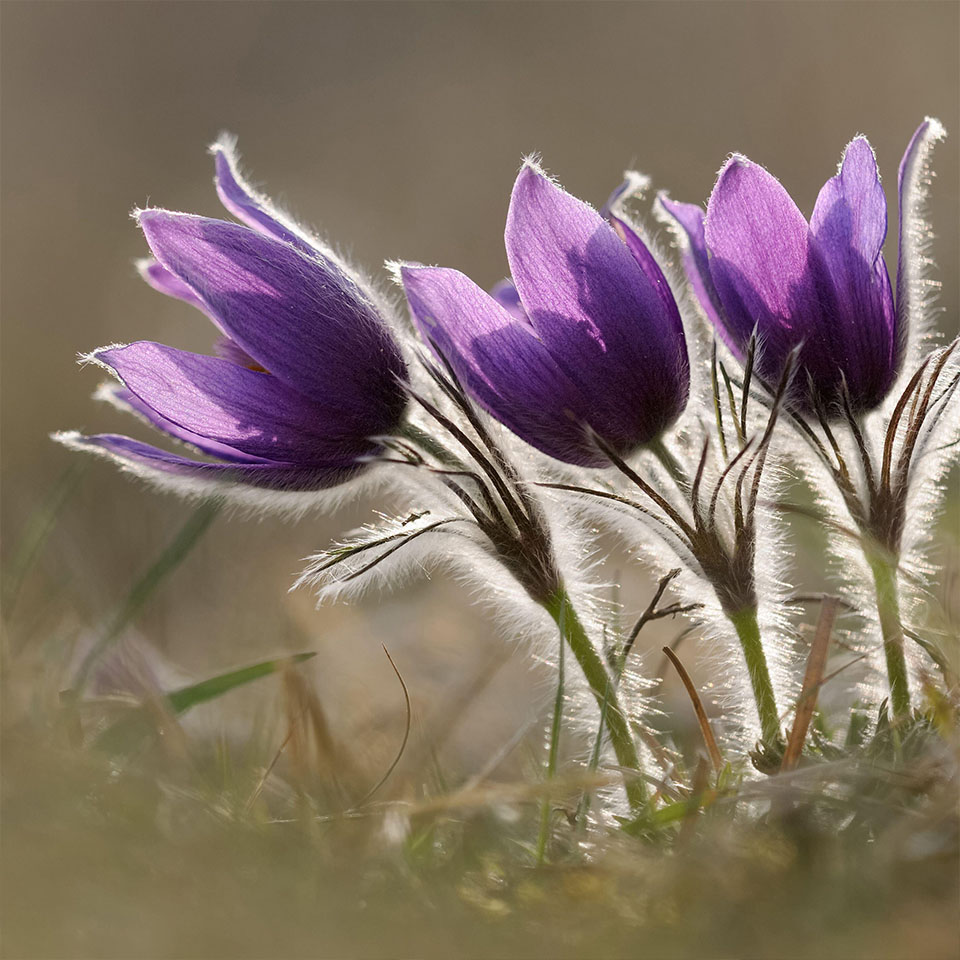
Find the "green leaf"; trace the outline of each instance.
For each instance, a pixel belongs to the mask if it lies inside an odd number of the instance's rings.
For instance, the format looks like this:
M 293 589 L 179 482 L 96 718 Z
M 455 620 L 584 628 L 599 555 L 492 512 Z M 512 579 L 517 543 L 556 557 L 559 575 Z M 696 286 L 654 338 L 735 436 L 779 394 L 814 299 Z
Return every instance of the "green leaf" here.
M 315 656 L 315 652 L 306 652 L 287 657 L 265 661 L 246 667 L 230 671 L 184 687 L 160 696 L 158 704 L 147 704 L 139 707 L 113 724 L 96 739 L 95 746 L 110 753 L 128 753 L 135 749 L 143 739 L 156 731 L 157 707 L 167 710 L 174 717 L 181 715 L 193 707 L 213 700 L 236 688 L 276 672 L 287 666 L 301 663 Z
M 306 652 L 289 657 L 262 662 L 251 666 L 231 671 L 180 689 L 167 695 L 167 701 L 172 712 L 177 716 L 201 703 L 215 699 L 237 687 L 273 673 L 287 665 L 294 665 L 315 657 L 315 652 Z
M 27 521 L 8 568 L 4 570 L 2 589 L 2 615 L 5 622 L 10 620 L 24 580 L 40 555 L 61 511 L 76 488 L 87 466 L 86 462 L 77 461 L 65 471 L 43 501 L 31 514 Z

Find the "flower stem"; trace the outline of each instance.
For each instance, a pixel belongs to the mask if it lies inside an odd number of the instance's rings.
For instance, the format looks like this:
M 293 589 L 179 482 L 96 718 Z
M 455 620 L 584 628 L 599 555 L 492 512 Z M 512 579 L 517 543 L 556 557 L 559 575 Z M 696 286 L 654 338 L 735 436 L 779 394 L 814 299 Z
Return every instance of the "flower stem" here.
M 890 691 L 890 704 L 894 718 L 904 718 L 910 713 L 910 697 L 902 626 L 900 616 L 896 562 L 894 558 L 885 557 L 873 552 L 867 552 L 866 557 L 873 574 Z
M 565 588 L 561 585 L 543 606 L 557 624 L 571 651 L 581 667 L 601 711 L 605 711 L 606 725 L 618 763 L 626 771 L 624 776 L 625 788 L 631 808 L 636 811 L 646 802 L 646 786 L 640 774 L 640 761 L 627 718 L 621 706 L 608 669 L 586 632 L 571 603 Z
M 747 666 L 753 691 L 764 742 L 771 745 L 775 744 L 780 736 L 779 716 L 773 688 L 761 639 L 756 606 L 750 606 L 728 616 L 737 633 Z

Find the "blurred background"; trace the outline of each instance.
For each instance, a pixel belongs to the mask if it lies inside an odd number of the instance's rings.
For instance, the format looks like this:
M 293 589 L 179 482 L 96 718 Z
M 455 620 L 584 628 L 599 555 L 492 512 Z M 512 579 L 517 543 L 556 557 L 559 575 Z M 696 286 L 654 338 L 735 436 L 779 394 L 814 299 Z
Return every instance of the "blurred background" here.
M 76 367 L 76 354 L 105 343 L 148 339 L 208 352 L 214 330 L 198 312 L 148 290 L 131 265 L 147 248 L 128 215 L 133 206 L 148 203 L 221 217 L 205 147 L 222 129 L 236 133 L 245 165 L 270 193 L 372 272 L 388 257 L 456 266 L 487 287 L 507 271 L 501 235 L 509 192 L 522 154 L 536 150 L 568 190 L 598 205 L 626 167 L 636 166 L 678 198 L 703 202 L 727 153 L 742 151 L 778 175 L 806 213 L 852 135 L 869 135 L 890 191 L 904 145 L 925 114 L 941 117 L 952 136 L 936 151 L 932 210 L 945 330 L 956 330 L 958 235 L 958 6 L 950 3 L 6 3 L 2 4 L 3 547 L 9 557 L 31 514 L 76 457 L 46 439 L 52 430 L 119 431 L 150 439 L 147 428 L 90 399 L 100 373 Z M 297 524 L 222 518 L 144 611 L 138 626 L 148 642 L 191 676 L 283 650 L 320 649 L 327 697 L 343 697 L 343 717 L 364 709 L 353 692 L 395 682 L 379 648 L 386 641 L 410 674 L 414 697 L 426 705 L 449 683 L 467 683 L 504 646 L 465 595 L 441 576 L 399 594 L 315 612 L 308 593 L 286 593 L 302 557 L 371 515 L 369 503 Z M 98 625 L 190 513 L 190 506 L 142 488 L 103 462 L 90 463 L 21 597 L 27 647 L 66 617 L 77 630 Z M 496 677 L 491 697 L 514 708 L 490 714 L 492 740 L 505 738 L 531 703 L 531 679 L 519 663 Z M 621 574 L 628 611 L 645 608 L 647 589 L 632 568 Z M 676 628 L 666 625 L 647 639 L 656 644 Z
M 150 439 L 147 428 L 91 399 L 99 371 L 76 367 L 76 354 L 109 342 L 148 339 L 207 353 L 214 330 L 200 314 L 145 287 L 132 265 L 147 249 L 128 212 L 147 203 L 220 217 L 206 146 L 224 129 L 237 135 L 245 166 L 266 191 L 386 283 L 380 264 L 394 257 L 455 266 L 487 287 L 506 273 L 502 234 L 509 192 L 522 155 L 533 150 L 575 195 L 599 205 L 627 167 L 638 167 L 679 199 L 704 202 L 728 152 L 741 151 L 776 173 L 806 214 L 853 134 L 865 133 L 876 150 L 890 201 L 889 265 L 895 265 L 895 170 L 908 139 L 925 114 L 941 118 L 951 137 L 936 149 L 932 207 L 944 332 L 957 332 L 959 6 L 947 2 L 717 3 L 370 3 L 16 2 L 2 3 L 2 547 L 8 563 L 39 508 L 76 457 L 48 440 L 51 430 L 116 431 Z M 383 743 L 368 738 L 376 758 L 391 756 L 402 722 L 404 701 L 379 645 L 387 643 L 410 688 L 418 737 L 465 771 L 473 770 L 540 710 L 550 689 L 492 629 L 465 592 L 439 574 L 397 594 L 316 610 L 308 592 L 286 593 L 305 556 L 371 516 L 372 504 L 359 502 L 298 524 L 222 517 L 138 617 L 134 636 L 162 655 L 169 677 L 199 677 L 278 653 L 317 649 L 310 673 L 340 739 L 357 730 L 381 730 Z M 55 673 L 71 644 L 90 639 L 193 509 L 168 495 L 156 495 L 96 460 L 77 481 L 18 599 L 14 659 L 46 657 Z M 650 585 L 634 567 L 612 568 L 630 614 L 646 607 Z M 671 639 L 681 625 L 663 622 L 645 636 L 652 647 Z M 230 695 L 248 728 L 253 722 L 250 689 Z M 67 673 L 17 699 L 56 695 Z
M 128 213 L 146 203 L 221 217 L 205 147 L 222 129 L 236 133 L 245 165 L 270 193 L 371 272 L 390 257 L 456 266 L 487 287 L 506 273 L 502 234 L 508 196 L 521 156 L 533 150 L 571 192 L 599 205 L 626 167 L 638 167 L 678 198 L 703 202 L 727 153 L 740 150 L 776 173 L 806 213 L 854 133 L 869 135 L 890 192 L 904 145 L 925 114 L 941 117 L 952 137 L 936 149 L 933 211 L 944 329 L 956 331 L 958 235 L 958 6 L 950 3 L 6 3 L 2 4 L 3 548 L 8 559 L 31 514 L 76 457 L 46 439 L 50 430 L 118 431 L 149 439 L 149 429 L 89 398 L 101 375 L 76 366 L 76 354 L 108 342 L 150 339 L 206 353 L 214 330 L 198 312 L 148 290 L 132 266 L 147 250 Z M 505 647 L 459 589 L 441 576 L 395 595 L 316 611 L 307 592 L 286 594 L 301 558 L 370 516 L 371 504 L 358 503 L 300 524 L 222 518 L 144 611 L 138 627 L 148 642 L 191 676 L 283 650 L 320 649 L 326 697 L 342 697 L 343 717 L 364 710 L 354 692 L 396 683 L 379 646 L 387 641 L 424 705 L 449 684 L 466 683 Z M 98 625 L 192 510 L 169 495 L 156 495 L 99 461 L 88 464 L 25 588 L 19 609 L 28 648 L 55 625 L 68 632 Z M 531 704 L 531 678 L 519 662 L 494 677 L 491 697 L 514 708 L 490 714 L 490 739 L 504 739 Z M 631 567 L 620 575 L 629 612 L 645 608 L 648 589 Z M 647 639 L 659 644 L 677 628 L 668 624 Z M 391 689 L 382 708 L 393 715 L 398 692 Z

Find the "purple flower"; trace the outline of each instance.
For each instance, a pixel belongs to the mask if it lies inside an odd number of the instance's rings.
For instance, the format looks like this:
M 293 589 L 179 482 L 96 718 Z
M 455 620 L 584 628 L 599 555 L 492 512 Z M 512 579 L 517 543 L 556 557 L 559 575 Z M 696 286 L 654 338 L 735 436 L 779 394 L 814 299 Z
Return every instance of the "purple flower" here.
M 686 234 L 685 270 L 701 306 L 727 346 L 742 361 L 755 328 L 758 335 L 757 375 L 769 385 L 776 383 L 790 350 L 802 342 L 800 362 L 807 375 L 798 377 L 799 403 L 808 410 L 820 400 L 831 415 L 836 415 L 844 381 L 854 410 L 867 411 L 879 405 L 890 391 L 902 363 L 906 333 L 906 303 L 901 291 L 908 266 L 899 257 L 896 306 L 882 250 L 887 230 L 886 202 L 873 150 L 865 137 L 858 136 L 847 146 L 837 175 L 828 180 L 818 195 L 809 224 L 781 184 L 762 167 L 736 154 L 722 168 L 704 214 L 700 206 L 660 199 Z M 934 121 L 927 121 L 915 134 L 900 165 L 901 249 L 904 234 L 903 185 Z
M 558 187 L 536 166 L 527 162 L 515 182 L 506 225 L 505 242 L 513 283 L 499 284 L 490 296 L 459 271 L 404 263 L 399 271 L 418 330 L 450 364 L 470 396 L 527 443 L 558 460 L 598 468 L 610 464 L 594 440 L 593 432 L 622 456 L 653 440 L 682 413 L 688 396 L 689 368 L 682 322 L 667 281 L 642 241 L 625 222 L 617 225 L 621 235 L 594 210 Z
M 372 292 L 343 262 L 285 218 L 240 179 L 230 143 L 215 146 L 217 189 L 226 207 L 249 226 L 157 209 L 142 210 L 136 218 L 156 259 L 141 263 L 141 274 L 155 288 L 201 309 L 221 332 L 217 357 L 198 355 L 149 341 L 101 348 L 89 358 L 108 369 L 121 383 L 105 391 L 112 402 L 136 413 L 163 432 L 214 459 L 208 462 L 185 457 L 120 435 L 59 435 L 68 444 L 101 452 L 154 479 L 171 479 L 202 489 L 214 481 L 280 490 L 300 491 L 330 487 L 356 474 L 379 449 L 375 438 L 396 431 L 405 413 L 407 368 Z

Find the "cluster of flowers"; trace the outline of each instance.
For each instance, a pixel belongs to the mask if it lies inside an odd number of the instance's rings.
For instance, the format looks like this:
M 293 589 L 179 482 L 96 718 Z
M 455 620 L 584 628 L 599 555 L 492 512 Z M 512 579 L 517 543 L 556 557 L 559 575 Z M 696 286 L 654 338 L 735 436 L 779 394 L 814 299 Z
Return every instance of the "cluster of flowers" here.
M 639 180 L 631 177 L 599 212 L 564 191 L 533 161 L 523 163 L 510 200 L 504 237 L 511 278 L 487 292 L 457 270 L 405 262 L 393 265 L 409 306 L 409 320 L 328 247 L 281 212 L 242 177 L 231 141 L 214 145 L 217 192 L 237 223 L 151 208 L 135 214 L 153 255 L 140 266 L 148 284 L 203 311 L 219 330 L 215 356 L 203 356 L 151 342 L 107 346 L 88 355 L 117 379 L 101 395 L 209 458 L 193 459 L 119 435 L 57 435 L 70 446 L 106 455 L 141 476 L 190 494 L 299 509 L 323 492 L 366 477 L 391 477 L 421 498 L 418 511 L 316 557 L 304 577 L 318 584 L 356 582 L 417 539 L 493 560 L 527 599 L 554 618 L 594 695 L 620 766 L 638 772 L 642 762 L 621 681 L 635 634 L 609 649 L 574 611 L 554 502 L 636 518 L 640 539 L 679 560 L 708 603 L 699 617 L 725 620 L 742 653 L 764 750 L 775 753 L 781 738 L 781 707 L 768 663 L 782 657 L 762 627 L 758 586 L 776 538 L 769 463 L 792 461 L 812 475 L 837 537 L 854 542 L 872 573 L 892 715 L 902 719 L 911 712 L 911 678 L 901 619 L 902 564 L 916 538 L 905 523 L 913 500 L 926 502 L 947 457 L 941 429 L 959 380 L 952 346 L 937 349 L 924 328 L 931 283 L 923 277 L 927 230 L 920 217 L 932 147 L 944 130 L 930 118 L 913 135 L 900 166 L 898 264 L 894 286 L 882 254 L 888 212 L 874 153 L 864 136 L 852 140 L 807 220 L 775 177 L 741 155 L 725 163 L 705 209 L 659 196 L 655 211 L 674 231 L 686 279 L 671 286 L 642 229 L 626 212 Z M 645 799 L 643 777 L 627 778 L 632 802 Z M 422 504 L 431 489 L 438 503 Z

